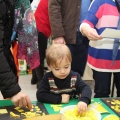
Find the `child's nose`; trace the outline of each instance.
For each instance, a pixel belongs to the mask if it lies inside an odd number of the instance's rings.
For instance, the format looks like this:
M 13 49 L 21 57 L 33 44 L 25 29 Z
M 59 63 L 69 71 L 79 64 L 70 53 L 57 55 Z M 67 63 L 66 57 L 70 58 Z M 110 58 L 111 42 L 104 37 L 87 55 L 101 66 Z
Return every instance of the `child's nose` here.
M 66 71 L 63 69 L 61 69 L 61 73 L 64 73 Z

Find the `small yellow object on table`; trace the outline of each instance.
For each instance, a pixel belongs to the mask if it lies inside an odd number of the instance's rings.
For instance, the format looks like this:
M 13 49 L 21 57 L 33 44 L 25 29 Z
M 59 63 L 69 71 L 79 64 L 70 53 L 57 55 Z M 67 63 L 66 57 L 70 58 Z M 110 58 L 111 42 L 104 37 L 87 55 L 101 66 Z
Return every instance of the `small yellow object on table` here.
M 54 110 L 55 111 L 60 111 L 62 109 L 62 105 L 60 104 L 56 105 L 51 105 L 51 106 Z
M 6 109 L 0 109 L 0 114 L 3 114 L 8 113 Z
M 78 113 L 78 109 L 76 105 L 72 105 L 70 106 L 65 107 L 61 110 L 60 114 L 61 112 L 64 116 L 66 120 L 101 120 L 101 116 L 99 112 L 94 109 L 90 108 L 88 108 L 88 109 L 85 113 L 81 114 Z
M 112 114 L 107 116 L 102 120 L 120 120 L 117 116 L 113 114 L 112 116 Z
M 14 118 L 19 118 L 21 116 L 19 115 L 18 115 L 12 112 L 10 112 L 10 116 Z

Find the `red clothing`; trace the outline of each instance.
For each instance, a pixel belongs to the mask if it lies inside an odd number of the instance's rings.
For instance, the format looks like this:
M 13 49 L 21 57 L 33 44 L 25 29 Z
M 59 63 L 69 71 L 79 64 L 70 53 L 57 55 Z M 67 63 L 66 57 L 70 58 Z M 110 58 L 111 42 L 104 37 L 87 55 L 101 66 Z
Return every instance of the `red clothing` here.
M 41 0 L 36 10 L 34 15 L 35 15 L 36 22 L 36 26 L 39 32 L 41 32 L 47 37 L 49 37 L 51 33 L 50 22 L 49 23 L 48 9 L 48 0 Z

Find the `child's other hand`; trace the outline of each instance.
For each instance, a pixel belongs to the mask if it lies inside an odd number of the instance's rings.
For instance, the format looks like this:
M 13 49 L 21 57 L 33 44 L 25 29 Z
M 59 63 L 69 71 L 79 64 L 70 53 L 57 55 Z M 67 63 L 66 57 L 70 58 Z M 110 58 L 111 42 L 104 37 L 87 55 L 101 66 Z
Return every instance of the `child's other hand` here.
M 68 103 L 70 98 L 70 95 L 68 94 L 63 94 L 61 95 L 62 97 L 62 103 Z
M 84 102 L 80 101 L 80 103 L 79 101 L 77 107 L 78 105 L 78 114 L 83 115 L 84 115 L 87 110 L 87 104 Z

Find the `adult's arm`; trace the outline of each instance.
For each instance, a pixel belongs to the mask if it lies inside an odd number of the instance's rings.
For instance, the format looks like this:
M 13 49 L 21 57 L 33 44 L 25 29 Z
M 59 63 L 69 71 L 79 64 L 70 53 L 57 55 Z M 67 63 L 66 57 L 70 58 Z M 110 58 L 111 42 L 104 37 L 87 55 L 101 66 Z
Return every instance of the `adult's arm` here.
M 98 1 L 96 0 L 92 2 L 90 6 L 86 16 L 81 25 L 80 24 L 80 29 L 81 33 L 85 36 L 90 40 L 98 40 L 103 39 L 101 38 L 103 37 L 98 34 L 96 29 L 100 29 L 98 28 L 97 27 L 98 22 L 101 17 L 100 15 L 103 13 L 100 14 L 101 10 L 100 12 L 99 10 L 103 2 L 102 1 Z
M 65 32 L 62 24 L 62 14 L 61 16 L 62 12 L 61 13 L 62 5 L 62 1 L 64 0 L 48 0 L 48 5 L 49 17 L 52 33 L 52 38 L 54 39 L 60 37 L 64 37 L 65 36 Z
M 80 27 L 80 30 L 82 34 L 88 38 L 88 39 L 93 41 L 102 39 L 102 36 L 98 35 L 97 31 L 95 31 L 97 30 L 93 28 L 87 23 L 82 23 Z
M 32 107 L 32 105 L 30 99 L 27 94 L 26 94 L 22 92 L 21 93 L 21 89 L 18 83 L 18 79 L 17 76 L 15 76 L 10 68 L 10 67 L 2 51 L 0 51 L 0 89 L 2 94 L 5 99 L 7 98 L 11 99 L 11 100 L 15 105 L 16 106 L 25 107 L 27 106 L 30 110 Z
M 15 76 L 11 70 L 5 57 L 2 51 L 0 53 L 0 89 L 2 94 L 4 98 L 9 98 L 13 96 L 19 92 L 21 91 L 21 89 L 19 85 L 18 84 L 18 80 L 16 76 Z

